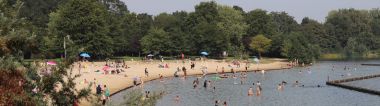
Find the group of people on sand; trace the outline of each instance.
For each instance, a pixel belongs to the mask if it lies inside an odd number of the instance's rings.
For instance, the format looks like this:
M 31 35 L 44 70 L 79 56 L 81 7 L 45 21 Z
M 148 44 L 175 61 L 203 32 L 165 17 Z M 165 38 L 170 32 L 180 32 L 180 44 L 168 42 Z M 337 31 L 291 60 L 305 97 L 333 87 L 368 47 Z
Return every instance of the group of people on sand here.
M 106 85 L 105 84 L 102 88 L 101 85 L 98 85 L 96 88 L 96 93 L 99 97 L 100 95 L 100 100 L 103 106 L 104 105 L 105 105 L 107 101 L 108 101 L 110 96 L 110 92 Z

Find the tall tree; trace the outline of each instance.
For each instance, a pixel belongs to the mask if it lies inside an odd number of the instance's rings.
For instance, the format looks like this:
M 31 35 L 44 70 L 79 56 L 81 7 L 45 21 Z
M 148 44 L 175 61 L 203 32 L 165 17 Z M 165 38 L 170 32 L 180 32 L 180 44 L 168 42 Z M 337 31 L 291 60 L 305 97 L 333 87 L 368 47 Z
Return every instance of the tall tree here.
M 127 39 L 128 41 L 128 52 L 134 54 L 140 54 L 141 51 L 143 51 L 141 45 L 140 40 L 146 35 L 153 25 L 153 20 L 152 16 L 145 13 L 141 14 L 137 14 L 139 15 L 132 14 L 132 15 L 128 17 L 134 20 L 127 21 L 130 23 L 137 24 L 137 26 L 135 26 L 129 25 L 128 28 L 132 29 L 137 27 L 136 32 L 130 33 Z M 134 17 L 138 19 L 135 21 Z M 133 23 L 136 22 L 138 23 Z
M 322 52 L 334 52 L 334 48 L 336 43 L 334 42 L 337 42 L 333 36 L 329 36 L 326 31 L 323 25 L 323 24 L 320 23 L 314 20 L 310 19 L 306 17 L 302 20 L 300 31 L 308 38 L 307 40 L 309 43 L 318 45 L 324 49 Z
M 279 57 L 283 56 L 279 54 L 281 54 L 281 50 L 283 47 L 282 42 L 283 44 L 284 40 L 290 32 L 297 31 L 299 28 L 300 27 L 296 21 L 295 21 L 293 16 L 288 15 L 288 13 L 284 12 L 271 12 L 269 15 L 271 16 L 273 23 L 275 34 L 269 37 L 272 41 L 272 45 L 270 49 L 270 52 L 266 53 L 270 56 L 275 56 Z
M 80 48 L 82 52 L 90 52 L 96 58 L 104 58 L 112 54 L 112 42 L 111 38 L 107 35 L 109 31 L 107 27 L 106 20 L 106 9 L 101 3 L 96 0 L 70 0 L 65 4 L 61 6 L 58 10 L 50 15 L 51 18 L 49 24 L 49 29 L 51 34 L 55 35 L 59 40 L 56 42 L 63 44 L 61 39 L 62 39 L 68 35 L 70 35 L 70 39 L 75 43 L 73 44 Z
M 221 50 L 229 51 L 231 54 L 238 55 L 242 53 L 244 49 L 242 42 L 243 35 L 247 34 L 246 33 L 246 28 L 247 30 L 248 26 L 244 21 L 244 17 L 242 11 L 236 10 L 235 9 L 228 6 L 218 6 L 218 12 L 220 19 L 220 20 L 217 24 L 218 28 L 223 36 L 220 38 L 222 39 L 219 45 L 225 45 L 223 46 L 222 46 Z
M 245 16 L 245 20 L 248 25 L 247 33 L 246 34 L 243 38 L 244 40 L 243 42 L 247 50 L 248 49 L 250 48 L 251 38 L 256 35 L 262 34 L 269 38 L 274 35 L 275 35 L 275 29 L 273 21 L 270 15 L 266 13 L 268 12 L 267 11 L 260 9 L 254 9 L 256 10 L 249 11 Z
M 195 12 L 189 15 L 189 16 L 186 20 L 186 24 L 189 28 L 190 29 L 186 31 L 189 32 L 189 40 L 194 43 L 190 44 L 192 48 L 190 49 L 196 53 L 200 52 L 201 51 L 207 51 L 211 53 L 211 55 L 215 55 L 222 50 L 220 48 L 215 46 L 221 46 L 216 44 L 219 44 L 224 41 L 221 41 L 216 39 L 221 39 L 221 35 L 217 28 L 217 25 L 216 25 L 219 20 L 217 5 L 214 1 L 211 2 L 202 2 L 198 5 L 195 6 Z
M 170 52 L 170 49 L 172 45 L 170 44 L 171 42 L 168 33 L 166 32 L 162 29 L 152 28 L 153 29 L 149 30 L 148 34 L 141 39 L 141 43 L 144 53 L 150 53 L 159 54 L 161 52 Z
M 271 41 L 273 41 L 267 38 L 263 35 L 258 35 L 254 37 L 252 37 L 252 38 L 250 46 L 252 49 L 258 52 L 259 58 L 261 58 L 261 53 L 267 52 L 270 46 L 271 46 Z
M 339 41 L 339 45 L 337 46 L 344 47 L 347 45 L 348 38 L 357 36 L 358 35 L 362 32 L 371 32 L 371 28 L 369 24 L 370 20 L 370 19 L 369 15 L 367 11 L 356 10 L 351 8 L 352 9 L 341 9 L 337 11 L 331 11 L 326 18 L 326 22 L 325 24 L 327 29 L 327 33 L 332 36 L 336 37 L 337 41 Z

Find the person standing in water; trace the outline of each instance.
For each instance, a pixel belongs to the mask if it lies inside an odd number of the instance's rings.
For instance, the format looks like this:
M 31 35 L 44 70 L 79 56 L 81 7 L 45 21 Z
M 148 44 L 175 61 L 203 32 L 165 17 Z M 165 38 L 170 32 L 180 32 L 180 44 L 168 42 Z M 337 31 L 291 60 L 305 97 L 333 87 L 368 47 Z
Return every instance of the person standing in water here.
M 175 98 L 175 102 L 178 103 L 180 101 L 180 97 L 177 95 Z
M 203 87 L 206 88 L 207 88 L 207 84 L 208 86 L 207 82 L 209 81 L 205 80 L 204 83 Z
M 195 89 L 199 83 L 198 77 L 197 79 L 193 81 L 193 88 Z
M 282 84 L 278 84 L 277 90 L 280 91 L 282 91 Z
M 253 96 L 254 95 L 253 90 L 253 88 L 251 86 L 248 91 L 248 96 Z
M 256 89 L 257 96 L 260 96 L 261 94 L 261 87 L 259 86 L 257 86 Z
M 215 106 L 219 106 L 219 100 L 216 100 L 215 102 Z
M 261 84 L 258 80 L 256 86 L 257 84 L 256 89 L 257 96 L 260 96 L 261 94 L 261 89 L 262 91 Z

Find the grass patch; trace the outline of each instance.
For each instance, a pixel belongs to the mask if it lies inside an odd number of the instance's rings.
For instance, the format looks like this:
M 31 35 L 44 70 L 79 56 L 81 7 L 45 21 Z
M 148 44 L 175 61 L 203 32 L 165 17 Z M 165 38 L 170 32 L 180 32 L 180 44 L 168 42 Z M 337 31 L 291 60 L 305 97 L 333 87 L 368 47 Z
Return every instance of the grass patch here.
M 329 53 L 325 54 L 322 54 L 320 58 L 320 59 L 325 60 L 336 60 L 345 59 L 345 56 L 343 54 L 337 53 Z

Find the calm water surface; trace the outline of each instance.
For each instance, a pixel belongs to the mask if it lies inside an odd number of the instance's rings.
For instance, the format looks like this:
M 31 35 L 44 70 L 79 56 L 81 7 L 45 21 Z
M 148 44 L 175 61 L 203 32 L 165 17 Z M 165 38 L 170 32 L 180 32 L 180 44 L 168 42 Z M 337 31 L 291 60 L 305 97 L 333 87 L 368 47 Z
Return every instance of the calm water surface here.
M 236 80 L 231 78 L 216 80 L 211 79 L 216 75 L 210 75 L 200 79 L 200 85 L 194 90 L 191 83 L 198 77 L 190 77 L 185 80 L 178 78 L 166 78 L 163 83 L 158 80 L 145 83 L 144 90 L 155 91 L 165 91 L 167 94 L 163 96 L 163 98 L 158 101 L 157 106 L 213 106 L 215 100 L 227 101 L 228 106 L 378 106 L 380 103 L 380 96 L 368 94 L 331 86 L 324 85 L 329 76 L 330 80 L 374 74 L 380 74 L 380 67 L 368 66 L 361 66 L 360 63 L 380 63 L 379 59 L 369 61 L 323 61 L 315 64 L 309 67 L 280 70 L 266 72 L 265 74 L 259 73 L 249 72 L 247 80 L 243 85 L 239 84 L 234 84 L 234 82 L 240 82 L 240 77 Z M 370 80 L 350 82 L 347 84 L 372 88 L 380 90 L 379 82 L 380 78 L 370 79 Z M 247 94 L 249 87 L 256 87 L 251 83 L 256 83 L 256 81 L 260 81 L 263 89 L 261 96 L 247 96 Z M 128 94 L 129 89 L 111 97 L 113 103 L 117 104 L 123 101 L 123 96 Z M 207 89 L 203 88 L 203 81 L 206 79 L 212 80 L 212 86 L 217 87 L 215 92 L 211 89 Z M 288 82 L 283 91 L 278 91 L 277 86 L 282 81 Z M 305 87 L 295 87 L 291 85 L 296 81 L 298 81 Z M 179 103 L 175 103 L 174 99 L 177 94 L 181 99 Z M 348 70 L 343 70 L 345 66 Z M 334 65 L 334 70 L 331 69 Z M 319 84 L 322 87 L 318 87 Z

